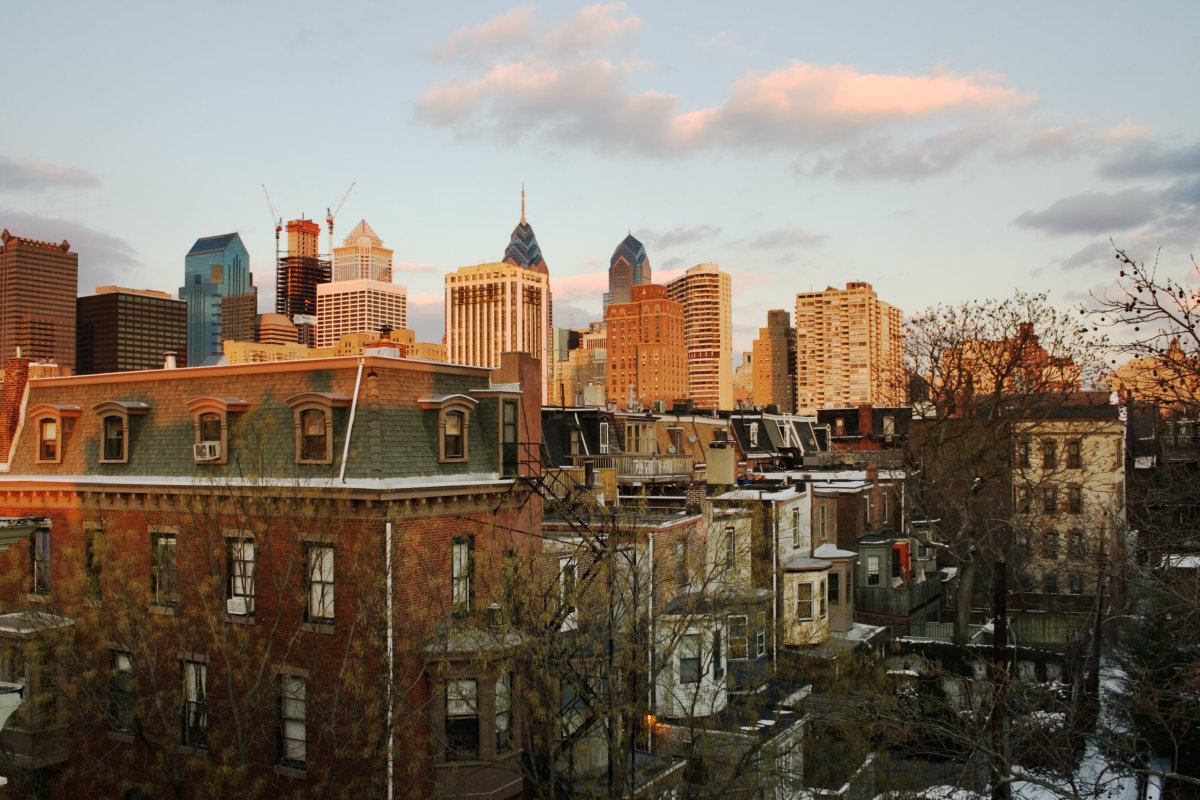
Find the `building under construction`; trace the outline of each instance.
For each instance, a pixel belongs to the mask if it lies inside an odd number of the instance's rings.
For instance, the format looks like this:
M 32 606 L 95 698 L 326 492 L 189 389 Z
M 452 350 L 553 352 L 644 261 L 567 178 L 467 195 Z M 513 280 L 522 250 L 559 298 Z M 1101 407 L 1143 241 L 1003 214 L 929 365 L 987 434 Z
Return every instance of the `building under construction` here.
M 294 321 L 296 316 L 315 317 L 317 312 L 316 289 L 318 284 L 331 282 L 331 268 L 330 261 L 319 258 L 318 247 L 320 227 L 316 221 L 301 218 L 287 223 L 288 244 L 287 255 L 280 257 L 277 268 L 276 291 L 276 313 L 283 314 Z

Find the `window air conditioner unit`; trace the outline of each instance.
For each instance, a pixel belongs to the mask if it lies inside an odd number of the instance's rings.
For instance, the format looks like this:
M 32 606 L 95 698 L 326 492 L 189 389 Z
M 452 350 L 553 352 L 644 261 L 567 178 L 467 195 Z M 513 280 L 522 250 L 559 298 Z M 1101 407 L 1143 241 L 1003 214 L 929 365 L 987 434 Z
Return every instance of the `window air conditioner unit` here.
M 213 461 L 220 458 L 220 442 L 206 442 L 208 441 L 194 444 L 193 449 L 194 461 Z
M 239 596 L 227 599 L 227 613 L 231 615 L 239 615 L 244 616 L 248 614 L 248 605 L 246 597 Z

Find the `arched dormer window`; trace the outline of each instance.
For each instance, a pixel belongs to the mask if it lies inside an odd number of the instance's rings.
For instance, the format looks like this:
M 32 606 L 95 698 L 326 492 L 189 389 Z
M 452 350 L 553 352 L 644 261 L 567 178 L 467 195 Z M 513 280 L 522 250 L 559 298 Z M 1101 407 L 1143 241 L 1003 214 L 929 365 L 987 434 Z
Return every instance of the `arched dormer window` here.
M 293 411 L 295 427 L 295 461 L 301 464 L 330 464 L 333 460 L 333 408 L 347 408 L 352 402 L 350 396 L 321 392 L 308 392 L 288 398 L 287 402 Z
M 100 432 L 99 459 L 100 463 L 128 463 L 130 436 L 130 417 L 145 415 L 149 410 L 149 405 L 136 401 L 106 401 L 96 405 L 91 410 L 100 417 Z
M 63 434 L 64 420 L 77 418 L 80 414 L 80 408 L 74 405 L 54 404 L 41 404 L 29 410 L 29 417 L 34 423 L 34 430 L 37 436 L 36 459 L 37 463 L 61 463 L 64 440 Z
M 229 440 L 228 429 L 228 414 L 244 412 L 249 405 L 246 401 L 237 398 L 208 396 L 194 399 L 188 402 L 187 406 L 193 417 L 194 430 L 193 459 L 198 463 L 225 464 L 227 460 Z
M 464 394 L 422 397 L 417 401 L 421 407 L 428 410 L 437 409 L 439 414 L 438 424 L 439 440 L 439 461 L 443 463 L 464 462 L 468 460 L 470 414 L 477 404 L 477 400 Z

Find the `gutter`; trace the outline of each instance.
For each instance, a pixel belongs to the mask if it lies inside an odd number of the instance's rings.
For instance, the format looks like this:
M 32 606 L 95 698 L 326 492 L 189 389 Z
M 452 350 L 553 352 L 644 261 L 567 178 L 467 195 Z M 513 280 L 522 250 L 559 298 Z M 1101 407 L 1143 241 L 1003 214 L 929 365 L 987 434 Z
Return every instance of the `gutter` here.
M 361 357 L 358 360 L 358 366 L 351 409 L 346 434 L 339 475 L 339 481 L 345 484 L 345 475 L 348 455 L 352 433 L 354 425 L 359 397 L 365 358 Z

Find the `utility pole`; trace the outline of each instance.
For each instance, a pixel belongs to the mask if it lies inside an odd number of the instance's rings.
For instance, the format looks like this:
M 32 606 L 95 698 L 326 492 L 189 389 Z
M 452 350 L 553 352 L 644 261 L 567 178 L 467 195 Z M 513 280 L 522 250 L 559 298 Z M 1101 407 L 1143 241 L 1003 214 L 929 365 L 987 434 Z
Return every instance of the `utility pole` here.
M 993 653 L 992 666 L 994 693 L 994 704 L 991 721 L 992 746 L 991 793 L 992 800 L 1011 800 L 1009 758 L 1008 725 L 1006 714 L 1006 686 L 1009 672 L 1007 604 L 1007 562 L 1000 557 L 994 564 L 993 601 Z

